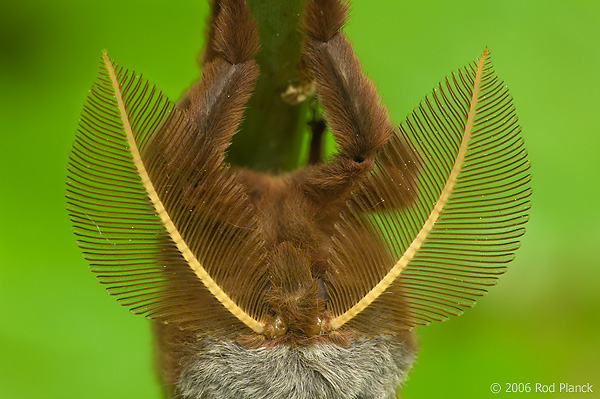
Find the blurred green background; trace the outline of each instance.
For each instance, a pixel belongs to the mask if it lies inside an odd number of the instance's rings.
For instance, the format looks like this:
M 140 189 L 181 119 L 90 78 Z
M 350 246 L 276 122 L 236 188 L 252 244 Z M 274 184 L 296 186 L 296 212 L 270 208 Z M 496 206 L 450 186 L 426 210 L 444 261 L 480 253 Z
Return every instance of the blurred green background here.
M 491 49 L 497 73 L 510 86 L 531 158 L 534 190 L 531 220 L 516 259 L 495 288 L 461 317 L 418 329 L 421 352 L 404 390 L 403 398 L 571 397 L 567 394 L 491 394 L 491 383 L 536 383 L 594 384 L 595 393 L 581 394 L 581 398 L 600 398 L 600 215 L 596 209 L 600 192 L 600 49 L 600 3 L 585 0 L 563 1 L 496 0 L 492 1 L 354 1 L 351 20 L 346 29 L 366 70 L 377 85 L 395 121 L 400 122 L 445 75 L 478 57 L 486 45 Z M 149 323 L 118 306 L 89 271 L 75 243 L 64 208 L 65 172 L 67 159 L 85 97 L 95 77 L 101 50 L 106 48 L 117 63 L 142 73 L 174 100 L 199 76 L 195 61 L 201 47 L 207 7 L 204 1 L 44 1 L 4 2 L 0 7 L 0 207 L 2 214 L 0 240 L 0 398 L 159 398 L 161 393 L 155 377 Z

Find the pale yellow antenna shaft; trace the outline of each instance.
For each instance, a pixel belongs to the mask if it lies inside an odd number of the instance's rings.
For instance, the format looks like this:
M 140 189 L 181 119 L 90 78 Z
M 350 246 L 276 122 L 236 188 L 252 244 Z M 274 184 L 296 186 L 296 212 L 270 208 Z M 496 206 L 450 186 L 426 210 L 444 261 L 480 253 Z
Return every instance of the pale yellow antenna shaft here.
M 216 299 L 230 312 L 247 326 L 260 335 L 264 330 L 264 324 L 256 320 L 246 313 L 238 306 L 234 302 L 211 277 L 192 252 L 171 219 L 160 198 L 154 188 L 140 155 L 138 148 L 124 104 L 116 74 L 106 52 L 103 52 L 103 60 L 107 68 L 108 73 L 113 86 L 123 126 L 134 162 L 147 193 L 148 197 L 151 201 L 166 230 L 188 264 L 193 269 L 197 276 Z
M 336 317 L 331 320 L 330 327 L 334 330 L 339 328 L 361 312 L 381 295 L 396 279 L 410 262 L 421 247 L 431 231 L 445 206 L 456 183 L 456 180 L 462 167 L 471 135 L 475 113 L 478 102 L 479 89 L 485 60 L 489 53 L 486 48 L 479 60 L 476 72 L 468 116 L 465 126 L 461 143 L 452 169 L 436 203 L 428 218 L 415 238 L 399 260 L 375 287 L 365 295 L 362 299 L 340 316 Z

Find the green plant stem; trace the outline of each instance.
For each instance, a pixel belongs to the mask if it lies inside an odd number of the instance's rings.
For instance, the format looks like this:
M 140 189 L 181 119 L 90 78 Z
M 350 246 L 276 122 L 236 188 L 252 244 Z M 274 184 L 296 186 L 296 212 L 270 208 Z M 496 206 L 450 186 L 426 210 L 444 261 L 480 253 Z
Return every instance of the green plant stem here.
M 241 130 L 234 138 L 228 154 L 228 161 L 233 164 L 258 170 L 275 172 L 288 171 L 297 167 L 301 158 L 306 129 L 307 107 L 306 103 L 291 105 L 282 100 L 281 95 L 291 83 L 298 82 L 298 66 L 301 56 L 301 35 L 299 31 L 299 20 L 306 0 L 247 0 L 252 14 L 257 21 L 261 43 L 261 49 L 256 57 L 261 69 L 261 74 L 253 95 L 248 104 Z

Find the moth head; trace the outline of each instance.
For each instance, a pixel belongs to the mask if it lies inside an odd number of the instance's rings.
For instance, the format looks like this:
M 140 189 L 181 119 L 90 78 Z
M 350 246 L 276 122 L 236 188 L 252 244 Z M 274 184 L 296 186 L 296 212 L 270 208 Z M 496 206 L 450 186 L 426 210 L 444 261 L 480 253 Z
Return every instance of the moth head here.
M 274 337 L 286 335 L 294 336 L 314 336 L 320 333 L 320 316 L 323 309 L 323 302 L 319 300 L 319 291 L 317 283 L 311 274 L 311 263 L 307 251 L 300 248 L 289 242 L 284 242 L 277 246 L 270 256 L 271 271 L 270 278 L 271 288 L 267 297 L 271 309 L 273 313 L 269 323 Z

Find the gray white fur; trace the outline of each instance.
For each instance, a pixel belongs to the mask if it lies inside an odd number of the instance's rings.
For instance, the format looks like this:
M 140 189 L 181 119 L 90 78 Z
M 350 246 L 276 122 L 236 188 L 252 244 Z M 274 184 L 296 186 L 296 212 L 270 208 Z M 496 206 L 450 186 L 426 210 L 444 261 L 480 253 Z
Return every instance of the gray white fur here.
M 202 339 L 198 342 L 196 354 L 182 371 L 177 384 L 177 397 L 191 399 L 389 399 L 394 397 L 396 388 L 403 382 L 414 360 L 415 354 L 408 346 L 389 337 L 353 340 L 349 346 L 341 346 L 331 343 L 322 343 L 305 346 L 279 346 L 268 348 L 249 349 L 233 342 Z

